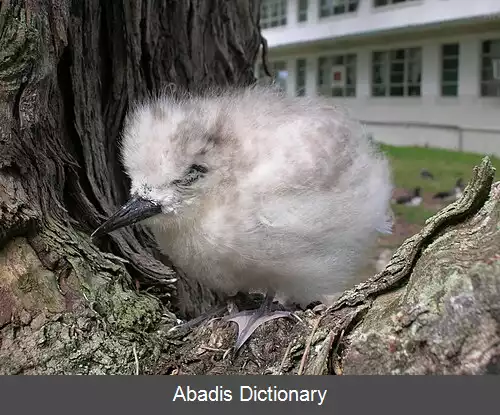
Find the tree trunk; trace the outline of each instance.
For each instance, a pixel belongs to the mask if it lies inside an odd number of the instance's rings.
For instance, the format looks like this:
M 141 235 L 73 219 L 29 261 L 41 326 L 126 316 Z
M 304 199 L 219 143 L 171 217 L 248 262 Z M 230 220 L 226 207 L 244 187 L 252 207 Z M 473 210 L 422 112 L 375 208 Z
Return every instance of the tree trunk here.
M 122 373 L 136 370 L 132 345 L 137 344 L 137 352 L 149 357 L 143 372 L 154 363 L 164 345 L 157 333 L 159 321 L 176 319 L 167 309 L 189 318 L 217 301 L 216 295 L 178 276 L 169 260 L 160 254 L 149 232 L 139 226 L 114 233 L 97 247 L 90 242 L 89 234 L 127 198 L 128 184 L 117 153 L 121 127 L 129 104 L 170 85 L 191 89 L 212 85 L 247 84 L 254 82 L 253 67 L 261 40 L 258 25 L 259 1 L 189 0 L 98 1 L 54 0 L 50 2 L 9 0 L 0 3 L 0 373 Z
M 127 198 L 128 183 L 117 155 L 121 126 L 129 103 L 169 85 L 190 89 L 213 85 L 253 83 L 253 66 L 261 40 L 258 25 L 259 1 L 189 0 L 153 2 L 53 0 L 49 2 L 12 0 L 0 2 L 0 374 L 135 374 L 217 374 L 436 373 L 499 373 L 500 364 L 500 271 L 497 253 L 500 243 L 500 183 L 492 187 L 493 169 L 486 158 L 477 170 L 462 198 L 433 217 L 422 231 L 402 244 L 385 270 L 345 294 L 331 309 L 298 313 L 302 322 L 276 319 L 259 329 L 237 357 L 228 351 L 235 339 L 234 324 L 218 320 L 187 333 L 167 331 L 179 317 L 191 317 L 218 301 L 216 295 L 182 277 L 158 251 L 149 231 L 137 225 L 109 235 L 99 247 L 90 242 L 89 234 Z

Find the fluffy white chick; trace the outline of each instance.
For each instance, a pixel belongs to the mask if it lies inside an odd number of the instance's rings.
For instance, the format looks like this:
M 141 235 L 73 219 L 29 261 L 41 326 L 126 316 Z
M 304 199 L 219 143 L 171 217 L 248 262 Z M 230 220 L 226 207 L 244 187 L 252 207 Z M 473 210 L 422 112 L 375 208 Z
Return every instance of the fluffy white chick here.
M 151 227 L 162 250 L 190 277 L 217 291 L 231 295 L 239 291 L 259 290 L 267 292 L 267 301 L 252 315 L 247 312 L 231 318 L 239 324 L 238 349 L 262 321 L 289 315 L 285 312 L 271 312 L 270 306 L 275 293 L 304 306 L 314 301 L 325 301 L 348 288 L 357 271 L 366 264 L 380 232 L 390 232 L 392 224 L 389 207 L 392 189 L 390 170 L 386 159 L 365 136 L 360 125 L 327 99 L 288 97 L 275 89 L 255 86 L 243 89 L 232 89 L 196 96 L 175 97 L 164 95 L 147 101 L 131 110 L 124 125 L 122 156 L 126 171 L 131 180 L 131 200 L 93 233 L 94 238 L 143 219 Z

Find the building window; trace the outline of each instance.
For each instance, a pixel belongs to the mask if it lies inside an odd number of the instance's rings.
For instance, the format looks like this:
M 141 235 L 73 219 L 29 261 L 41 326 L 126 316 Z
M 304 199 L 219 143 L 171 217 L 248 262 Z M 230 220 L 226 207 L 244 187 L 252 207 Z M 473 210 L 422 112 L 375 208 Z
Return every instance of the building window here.
M 268 68 L 272 76 L 270 80 L 272 84 L 273 83 L 279 86 L 279 88 L 286 92 L 287 88 L 287 84 L 288 72 L 286 68 L 286 61 L 274 61 L 269 63 Z M 269 79 L 265 73 L 263 65 L 259 63 L 258 72 L 258 80 L 264 80 L 264 83 L 269 83 Z
M 319 17 L 326 17 L 334 15 L 338 15 L 356 12 L 359 4 L 359 0 L 320 0 Z
M 287 0 L 262 0 L 261 6 L 260 17 L 260 25 L 262 29 L 270 28 L 275 27 L 282 26 L 287 24 Z
M 397 4 L 405 3 L 414 1 L 416 0 L 373 0 L 373 6 L 376 7 L 381 7 L 390 5 Z
M 308 13 L 308 0 L 299 0 L 298 3 L 298 8 L 297 12 L 298 14 L 297 18 L 298 22 L 303 22 L 307 21 Z
M 306 59 L 297 59 L 296 62 L 296 96 L 304 96 L 306 91 Z
M 391 96 L 399 97 L 408 96 L 421 96 L 421 75 L 422 69 L 421 48 L 408 48 L 406 49 L 398 49 L 386 51 L 375 51 L 372 55 L 372 96 L 376 97 Z
M 481 68 L 481 96 L 486 97 L 500 97 L 500 39 L 495 40 L 487 40 L 482 43 Z
M 459 52 L 460 48 L 458 43 L 451 44 L 445 44 L 441 46 L 441 96 L 458 96 L 459 70 Z
M 338 55 L 327 57 L 320 57 L 318 60 L 318 95 L 340 97 L 354 97 L 356 94 L 356 54 L 348 54 L 346 55 Z

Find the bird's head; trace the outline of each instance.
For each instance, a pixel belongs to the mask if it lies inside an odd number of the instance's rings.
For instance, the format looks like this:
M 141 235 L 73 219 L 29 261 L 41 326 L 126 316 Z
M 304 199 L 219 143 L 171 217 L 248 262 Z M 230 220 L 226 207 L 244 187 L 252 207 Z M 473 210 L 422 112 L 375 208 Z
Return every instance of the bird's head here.
M 221 187 L 227 170 L 227 152 L 221 151 L 220 143 L 225 134 L 220 122 L 220 112 L 216 100 L 211 106 L 198 100 L 177 101 L 167 98 L 158 98 L 139 106 L 130 112 L 125 122 L 122 143 L 122 160 L 127 174 L 131 180 L 131 199 L 97 229 L 93 232 L 92 237 L 99 237 L 112 231 L 158 215 L 173 219 L 178 219 L 189 212 L 207 196 Z

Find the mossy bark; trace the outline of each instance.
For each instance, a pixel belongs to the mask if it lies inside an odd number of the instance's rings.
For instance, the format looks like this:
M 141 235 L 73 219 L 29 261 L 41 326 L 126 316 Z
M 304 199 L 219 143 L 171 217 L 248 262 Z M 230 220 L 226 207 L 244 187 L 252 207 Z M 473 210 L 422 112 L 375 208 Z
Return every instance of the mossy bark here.
M 128 184 L 118 157 L 120 129 L 129 104 L 170 85 L 191 89 L 212 85 L 247 84 L 254 82 L 253 67 L 261 40 L 258 24 L 259 1 L 196 0 L 155 2 L 54 0 L 50 2 L 9 0 L 0 2 L 0 373 L 136 373 L 138 360 L 141 374 L 154 372 L 161 352 L 170 348 L 160 329 L 162 323 L 172 324 L 176 317 L 170 310 L 186 318 L 217 302 L 216 295 L 182 277 L 158 250 L 150 233 L 140 226 L 110 235 L 96 247 L 88 236 L 111 212 L 127 198 Z
M 247 84 L 253 82 L 253 66 L 261 40 L 258 25 L 259 1 L 198 0 L 151 2 L 55 0 L 51 2 L 0 1 L 0 374 L 212 374 L 497 373 L 499 369 L 500 325 L 499 223 L 500 183 L 492 186 L 494 170 L 487 159 L 478 167 L 462 198 L 436 215 L 420 233 L 404 242 L 384 271 L 346 293 L 330 309 L 299 313 L 300 320 L 275 320 L 262 327 L 236 357 L 229 352 L 235 337 L 234 324 L 218 320 L 187 333 L 169 332 L 178 317 L 192 316 L 218 301 L 214 294 L 182 277 L 158 251 L 149 232 L 139 226 L 109 235 L 99 247 L 90 242 L 89 233 L 126 198 L 128 185 L 117 156 L 120 128 L 129 103 L 172 83 L 190 89 L 212 84 Z

